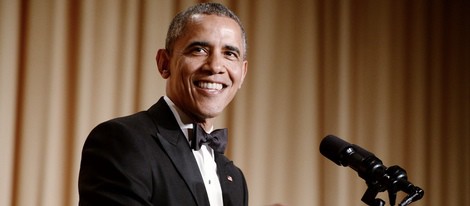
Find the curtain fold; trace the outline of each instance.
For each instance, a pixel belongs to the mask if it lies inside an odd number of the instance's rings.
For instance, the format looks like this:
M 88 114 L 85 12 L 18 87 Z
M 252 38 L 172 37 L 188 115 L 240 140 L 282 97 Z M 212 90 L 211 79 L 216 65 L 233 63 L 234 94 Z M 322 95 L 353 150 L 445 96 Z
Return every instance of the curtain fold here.
M 415 1 L 397 0 L 366 1 L 292 0 L 220 1 L 238 13 L 248 32 L 248 75 L 238 95 L 218 120 L 217 125 L 229 127 L 230 137 L 228 154 L 246 174 L 250 193 L 250 205 L 267 205 L 277 203 L 292 205 L 364 205 L 360 200 L 366 189 L 365 182 L 351 169 L 337 166 L 322 156 L 318 150 L 321 139 L 329 133 L 374 152 L 387 166 L 398 165 L 406 169 L 410 181 L 425 190 L 424 199 L 411 205 L 440 205 L 459 206 L 470 202 L 470 149 L 470 22 L 470 3 L 466 1 L 419 0 Z M 156 50 L 163 47 L 168 25 L 177 12 L 199 1 L 191 0 L 165 1 L 26 0 L 16 1 L 0 0 L 0 205 L 78 205 L 77 183 L 81 149 L 88 134 L 94 126 L 103 121 L 147 109 L 165 92 L 165 81 L 160 77 L 155 64 Z M 389 202 L 385 192 L 378 196 Z

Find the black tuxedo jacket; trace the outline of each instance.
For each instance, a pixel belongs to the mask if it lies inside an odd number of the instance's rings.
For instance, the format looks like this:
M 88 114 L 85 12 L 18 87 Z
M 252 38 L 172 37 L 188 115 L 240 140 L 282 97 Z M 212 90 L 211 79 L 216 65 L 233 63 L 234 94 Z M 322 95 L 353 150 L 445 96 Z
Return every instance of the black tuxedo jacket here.
M 169 107 L 161 97 L 148 111 L 144 111 L 125 117 L 118 118 L 102 123 L 92 130 L 83 147 L 79 178 L 79 190 L 80 200 L 79 205 L 117 205 L 192 206 L 208 206 L 209 202 L 206 190 L 198 166 L 188 142 Z M 217 171 L 222 189 L 224 206 L 243 206 L 248 205 L 248 192 L 244 176 L 241 170 L 222 154 L 215 154 L 215 160 L 217 164 Z

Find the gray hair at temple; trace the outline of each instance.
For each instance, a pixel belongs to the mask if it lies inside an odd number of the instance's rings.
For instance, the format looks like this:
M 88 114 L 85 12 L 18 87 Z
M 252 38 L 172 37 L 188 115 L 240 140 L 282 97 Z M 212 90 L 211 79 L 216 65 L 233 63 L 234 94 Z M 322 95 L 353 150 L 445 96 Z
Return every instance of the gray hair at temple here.
M 230 18 L 237 22 L 240 27 L 242 33 L 243 49 L 243 59 L 246 60 L 247 50 L 247 42 L 246 33 L 244 28 L 240 20 L 236 14 L 229 9 L 223 5 L 218 3 L 200 3 L 202 4 L 197 4 L 177 14 L 172 21 L 169 27 L 167 34 L 165 45 L 165 48 L 171 55 L 174 43 L 182 34 L 186 25 L 191 19 L 192 16 L 197 14 L 214 15 L 226 17 Z

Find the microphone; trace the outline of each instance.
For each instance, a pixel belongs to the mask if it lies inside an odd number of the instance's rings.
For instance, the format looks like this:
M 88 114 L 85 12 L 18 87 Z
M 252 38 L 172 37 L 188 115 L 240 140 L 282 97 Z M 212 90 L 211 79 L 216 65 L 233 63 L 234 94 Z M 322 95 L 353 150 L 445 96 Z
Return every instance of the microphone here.
M 385 172 L 386 167 L 381 163 L 383 162 L 373 154 L 357 145 L 351 144 L 333 135 L 328 135 L 321 141 L 320 146 L 320 153 L 335 163 L 340 166 L 349 167 L 358 172 L 360 177 L 367 180 L 373 178 L 371 179 L 381 178 Z
M 357 145 L 349 143 L 333 135 L 328 135 L 320 142 L 320 153 L 335 163 L 340 166 L 349 167 L 356 171 L 360 177 L 364 179 L 370 188 L 372 188 L 376 191 L 375 195 L 379 192 L 389 190 L 390 200 L 394 204 L 397 191 L 403 191 L 410 195 L 401 203 L 406 202 L 406 205 L 417 200 L 421 199 L 424 194 L 424 191 L 418 187 L 416 187 L 407 180 L 406 171 L 396 165 L 389 168 L 383 165 L 382 161 L 372 153 Z

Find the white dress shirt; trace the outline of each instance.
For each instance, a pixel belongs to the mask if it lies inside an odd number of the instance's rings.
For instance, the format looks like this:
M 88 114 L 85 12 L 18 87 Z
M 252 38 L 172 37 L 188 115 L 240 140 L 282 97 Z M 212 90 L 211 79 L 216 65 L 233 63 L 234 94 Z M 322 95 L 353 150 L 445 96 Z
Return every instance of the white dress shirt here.
M 193 154 L 196 160 L 205 185 L 205 186 L 209 200 L 211 206 L 223 206 L 223 199 L 221 187 L 217 173 L 217 166 L 214 157 L 214 152 L 212 148 L 205 144 L 204 143 L 198 151 L 193 150 Z M 193 122 L 166 96 L 164 96 L 164 99 L 169 106 L 177 121 L 189 144 L 190 142 L 188 134 L 188 130 L 193 128 Z M 211 131 L 214 129 L 212 127 Z

